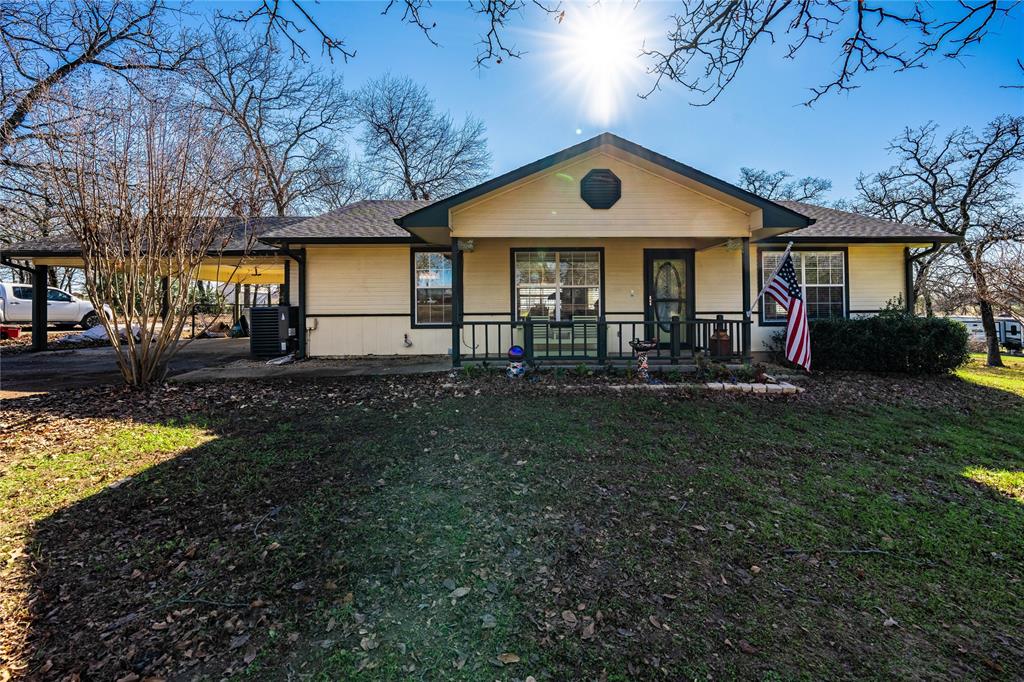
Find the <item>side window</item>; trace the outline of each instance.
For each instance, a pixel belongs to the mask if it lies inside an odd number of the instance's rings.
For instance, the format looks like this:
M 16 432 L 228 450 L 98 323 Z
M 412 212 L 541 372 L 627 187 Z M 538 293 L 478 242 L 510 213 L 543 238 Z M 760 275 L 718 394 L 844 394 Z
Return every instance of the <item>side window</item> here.
M 16 286 L 12 288 L 14 297 L 19 299 L 26 300 L 32 300 L 32 287 L 28 286 Z
M 62 291 L 55 289 L 48 289 L 47 298 L 48 301 L 59 302 L 71 302 L 72 300 L 70 295 Z
M 451 324 L 452 275 L 451 258 L 450 253 L 435 251 L 414 251 L 412 253 L 413 274 L 413 300 L 414 324 L 421 325 L 433 324 L 440 325 Z

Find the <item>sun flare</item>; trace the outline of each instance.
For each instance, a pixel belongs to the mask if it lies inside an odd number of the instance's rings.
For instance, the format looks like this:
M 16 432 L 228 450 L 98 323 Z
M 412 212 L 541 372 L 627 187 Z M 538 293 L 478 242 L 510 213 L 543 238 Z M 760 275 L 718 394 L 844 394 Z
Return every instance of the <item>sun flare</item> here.
M 636 96 L 645 73 L 642 61 L 639 57 L 644 43 L 645 33 L 639 12 L 634 4 L 609 2 L 598 4 L 571 3 L 566 7 L 564 17 L 552 37 L 556 45 L 555 54 L 558 66 L 555 72 L 561 87 L 582 105 L 583 113 L 590 122 L 599 125 L 608 125 L 620 116 L 628 99 Z

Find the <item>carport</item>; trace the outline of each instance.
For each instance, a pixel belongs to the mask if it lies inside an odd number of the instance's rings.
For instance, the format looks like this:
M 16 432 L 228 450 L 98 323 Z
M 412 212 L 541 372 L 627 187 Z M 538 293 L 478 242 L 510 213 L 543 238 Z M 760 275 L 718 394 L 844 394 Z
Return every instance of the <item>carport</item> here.
M 301 273 L 301 254 L 292 253 L 286 247 L 278 248 L 258 241 L 260 234 L 269 230 L 301 221 L 306 217 L 263 217 L 248 221 L 226 220 L 224 229 L 228 233 L 222 247 L 210 252 L 200 265 L 197 280 L 239 285 L 280 285 L 280 302 L 291 301 L 290 284 L 292 278 Z M 74 240 L 58 237 L 10 244 L 4 248 L 0 261 L 3 265 L 29 273 L 32 281 L 32 350 L 41 351 L 47 349 L 47 296 L 49 267 L 84 268 L 80 246 Z M 169 306 L 168 277 L 162 280 L 165 297 L 164 310 Z M 301 308 L 303 298 L 300 294 L 299 303 Z M 300 329 L 300 348 L 303 334 Z

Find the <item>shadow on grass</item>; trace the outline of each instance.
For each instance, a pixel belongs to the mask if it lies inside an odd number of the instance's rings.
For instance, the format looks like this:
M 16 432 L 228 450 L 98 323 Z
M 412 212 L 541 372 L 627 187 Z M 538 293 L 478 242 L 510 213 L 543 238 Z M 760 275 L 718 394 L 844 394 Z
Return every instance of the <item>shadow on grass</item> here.
M 252 398 L 243 384 L 219 388 L 199 402 L 219 406 L 200 418 L 193 400 L 133 404 L 133 419 L 179 430 L 206 429 L 212 438 L 45 517 L 31 527 L 31 568 L 23 583 L 32 677 L 118 679 L 127 676 L 282 678 L 300 673 L 328 678 L 496 678 L 599 676 L 792 675 L 968 677 L 1013 675 L 1024 662 L 1024 645 L 1014 625 L 1023 621 L 1024 511 L 1018 503 L 980 491 L 963 477 L 965 469 L 1020 471 L 1024 435 L 1010 431 L 1024 401 L 1006 393 L 950 380 L 916 384 L 921 394 L 956 390 L 959 400 L 918 407 L 886 403 L 830 404 L 826 398 L 775 402 L 754 399 L 590 396 L 506 395 L 497 390 L 462 399 L 424 395 L 374 403 L 385 384 L 369 379 L 275 385 Z M 109 414 L 101 401 L 38 401 L 39 409 L 68 418 Z

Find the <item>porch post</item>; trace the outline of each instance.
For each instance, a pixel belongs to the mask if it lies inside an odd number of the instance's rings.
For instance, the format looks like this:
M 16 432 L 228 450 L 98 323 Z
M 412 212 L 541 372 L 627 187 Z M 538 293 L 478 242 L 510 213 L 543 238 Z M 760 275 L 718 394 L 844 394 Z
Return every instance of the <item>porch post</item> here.
M 299 258 L 297 259 L 298 269 L 298 330 L 297 328 L 299 350 L 298 357 L 303 358 L 308 357 L 308 346 L 306 312 L 306 293 L 307 289 L 306 264 L 306 250 L 304 248 L 299 251 Z
M 460 343 L 462 320 L 463 316 L 461 299 L 462 289 L 462 279 L 461 254 L 458 238 L 452 237 L 451 242 L 452 294 L 451 315 L 451 328 L 452 332 L 451 343 L 451 358 L 453 367 L 461 367 Z
M 161 298 L 160 315 L 161 321 L 166 321 L 169 314 L 170 304 L 170 300 L 169 277 L 161 277 L 160 282 Z
M 913 260 L 911 257 L 911 251 L 910 247 L 904 247 L 905 283 L 905 308 L 907 312 L 913 314 L 915 307 L 914 274 L 913 267 Z
M 678 314 L 672 314 L 670 325 L 670 363 L 674 365 L 679 363 L 681 329 L 680 318 Z
M 741 239 L 742 245 L 742 273 L 741 277 L 742 295 L 743 323 L 741 327 L 741 352 L 744 361 L 749 361 L 751 357 L 751 335 L 752 317 L 750 313 L 751 309 L 750 272 L 750 240 L 748 236 Z
M 32 282 L 33 286 L 32 303 L 32 351 L 44 351 L 47 347 L 47 331 L 48 321 L 47 317 L 48 269 L 48 265 L 35 265 L 33 269 Z

